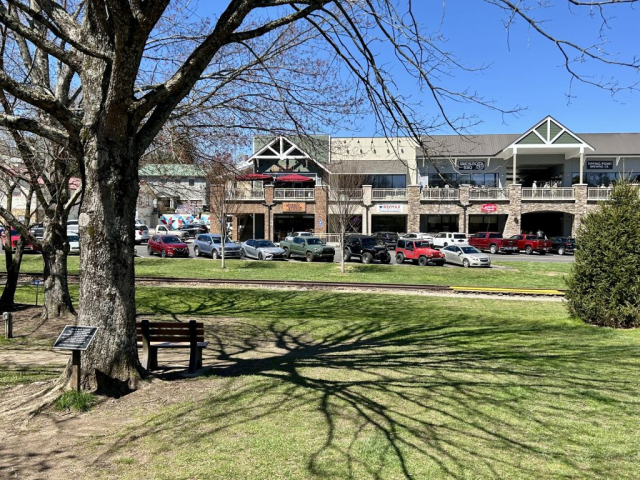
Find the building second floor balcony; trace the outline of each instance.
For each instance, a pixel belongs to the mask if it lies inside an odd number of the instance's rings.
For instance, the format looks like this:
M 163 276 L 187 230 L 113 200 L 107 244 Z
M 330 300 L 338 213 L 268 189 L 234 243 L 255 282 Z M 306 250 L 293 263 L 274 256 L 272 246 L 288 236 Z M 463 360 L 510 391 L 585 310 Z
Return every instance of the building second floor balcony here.
M 539 188 L 522 188 L 522 201 L 571 201 L 575 200 L 574 187 L 541 187 Z
M 423 188 L 421 192 L 421 199 L 424 201 L 457 201 L 460 197 L 460 193 L 458 189 L 454 188 Z
M 259 188 L 249 189 L 242 188 L 236 189 L 227 190 L 227 200 L 245 200 L 249 201 L 252 200 L 261 201 L 265 199 L 264 188 Z
M 469 192 L 469 197 L 471 201 L 494 201 L 509 200 L 509 193 L 508 189 L 500 188 L 472 188 Z
M 315 201 L 315 188 L 275 188 L 274 191 L 274 200 L 277 201 Z
M 372 188 L 372 199 L 374 202 L 378 201 L 401 200 L 407 200 L 407 192 L 406 188 Z

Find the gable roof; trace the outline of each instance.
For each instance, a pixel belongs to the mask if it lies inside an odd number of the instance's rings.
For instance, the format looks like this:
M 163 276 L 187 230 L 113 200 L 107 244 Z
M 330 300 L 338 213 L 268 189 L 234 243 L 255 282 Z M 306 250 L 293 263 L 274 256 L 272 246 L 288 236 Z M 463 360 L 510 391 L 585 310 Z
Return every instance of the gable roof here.
M 273 144 L 275 140 L 283 139 L 296 146 L 310 158 L 319 163 L 328 163 L 330 160 L 330 135 L 315 135 L 305 136 L 293 135 L 291 136 L 255 136 L 253 142 L 253 157 L 261 151 L 267 146 Z
M 322 170 L 329 171 L 324 162 L 316 160 L 316 157 L 311 155 L 304 149 L 287 137 L 282 136 L 278 137 L 272 137 L 268 143 L 257 142 L 254 138 L 254 149 L 258 146 L 263 146 L 258 150 L 248 159 L 246 163 L 250 163 L 256 160 L 262 159 L 271 160 L 300 159 L 307 159 L 319 166 Z M 299 141 L 305 139 L 298 137 Z M 266 137 L 259 137 L 263 139 Z

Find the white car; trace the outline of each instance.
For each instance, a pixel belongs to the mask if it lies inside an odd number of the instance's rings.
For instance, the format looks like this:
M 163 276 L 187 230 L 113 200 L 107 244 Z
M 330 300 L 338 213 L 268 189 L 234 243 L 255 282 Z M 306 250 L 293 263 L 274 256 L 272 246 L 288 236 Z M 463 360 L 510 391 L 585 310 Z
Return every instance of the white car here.
M 426 233 L 414 232 L 404 234 L 401 238 L 403 239 L 420 240 L 426 241 L 430 243 L 433 243 L 433 237 L 430 235 Z
M 456 264 L 465 267 L 491 267 L 491 261 L 489 256 L 481 252 L 474 247 L 467 245 L 457 246 L 459 245 L 450 245 L 442 249 L 445 256 L 446 263 Z
M 147 226 L 143 224 L 136 224 L 135 229 L 135 244 L 138 245 L 142 243 L 143 242 L 148 242 L 148 241 L 150 237 L 149 230 Z
M 155 230 L 155 233 L 159 235 L 172 235 L 176 236 L 181 240 L 185 240 L 188 236 L 188 232 L 183 230 L 175 229 L 174 227 L 165 225 L 158 225 Z
M 443 248 L 453 244 L 458 245 L 464 245 L 468 244 L 468 239 L 466 233 L 456 232 L 439 232 L 433 239 L 434 247 L 439 248 Z
M 79 255 L 80 253 L 80 242 L 79 237 L 77 233 L 69 232 L 67 234 L 67 240 L 69 244 L 69 254 L 74 254 Z
M 313 233 L 304 231 L 301 231 L 297 232 L 293 232 L 289 235 L 286 236 L 285 240 L 287 241 L 291 241 L 295 237 L 313 237 L 314 235 Z
M 67 223 L 67 232 L 78 234 L 78 220 L 69 220 Z

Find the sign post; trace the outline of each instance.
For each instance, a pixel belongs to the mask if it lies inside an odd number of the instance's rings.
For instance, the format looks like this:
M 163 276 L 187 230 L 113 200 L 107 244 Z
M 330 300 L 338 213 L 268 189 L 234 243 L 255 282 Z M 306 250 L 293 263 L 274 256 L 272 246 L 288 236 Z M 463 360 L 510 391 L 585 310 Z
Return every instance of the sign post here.
M 72 386 L 77 391 L 81 391 L 81 351 L 85 351 L 88 347 L 99 327 L 80 326 L 66 325 L 52 347 L 56 349 L 72 350 Z
M 4 324 L 5 328 L 5 337 L 6 339 L 10 339 L 13 337 L 12 332 L 12 314 L 9 312 L 4 312 L 3 315 Z
M 33 282 L 33 284 L 36 288 L 36 300 L 35 305 L 38 306 L 38 302 L 39 286 L 40 286 L 42 282 L 40 280 L 36 279 Z

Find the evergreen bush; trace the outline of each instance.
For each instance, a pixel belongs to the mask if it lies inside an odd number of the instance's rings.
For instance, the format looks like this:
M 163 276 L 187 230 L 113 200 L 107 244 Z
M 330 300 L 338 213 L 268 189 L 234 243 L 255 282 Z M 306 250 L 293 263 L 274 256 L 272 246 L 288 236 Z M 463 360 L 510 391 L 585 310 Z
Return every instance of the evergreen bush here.
M 624 181 L 613 188 L 610 200 L 602 202 L 599 209 L 584 216 L 576 237 L 577 250 L 572 271 L 567 280 L 568 290 L 566 296 L 569 312 L 590 324 L 619 328 L 631 328 L 640 326 L 640 200 L 638 188 Z

